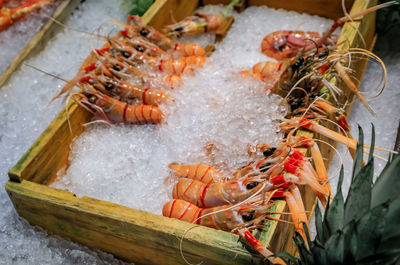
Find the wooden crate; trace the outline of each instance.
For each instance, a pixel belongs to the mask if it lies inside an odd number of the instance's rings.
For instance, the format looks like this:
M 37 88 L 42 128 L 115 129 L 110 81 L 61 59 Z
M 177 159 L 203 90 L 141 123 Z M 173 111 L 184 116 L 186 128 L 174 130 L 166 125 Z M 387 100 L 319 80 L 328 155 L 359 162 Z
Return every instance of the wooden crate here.
M 179 240 L 187 229 L 195 225 L 88 197 L 77 198 L 73 193 L 48 187 L 59 170 L 67 168 L 71 142 L 84 131 L 82 124 L 90 121 L 91 115 L 71 101 L 68 107 L 68 113 L 73 133 L 69 132 L 65 108 L 9 172 L 10 181 L 6 183 L 6 189 L 18 213 L 33 225 L 38 225 L 53 233 L 64 236 L 93 248 L 109 252 L 122 259 L 141 264 L 186 264 L 180 256 Z M 243 244 L 237 235 L 204 227 L 197 226 L 184 236 L 183 249 L 186 256 L 193 264 L 204 260 L 204 264 L 236 264 L 263 263 L 263 258 Z M 171 10 L 177 20 L 189 15 L 201 4 L 224 2 L 211 0 L 198 1 L 158 0 L 143 17 L 144 22 L 159 28 L 171 22 Z M 313 14 L 337 18 L 342 16 L 340 5 L 340 1 L 322 0 L 285 1 L 267 0 L 249 0 L 246 4 L 253 5 L 264 4 L 299 11 L 308 11 Z M 342 46 L 359 47 L 362 36 L 369 47 L 373 43 L 375 27 L 375 14 L 371 14 L 344 26 L 339 41 L 346 40 Z M 284 250 L 295 253 L 291 238 L 293 233 L 293 226 L 270 221 L 258 236 L 268 248 L 275 252 Z M 376 4 L 377 0 L 355 0 L 350 12 L 356 12 Z M 316 203 L 315 196 L 306 187 L 303 191 L 306 209 L 312 211 Z M 362 62 L 354 66 L 358 78 L 361 79 L 366 63 Z M 286 211 L 285 201 L 279 201 L 274 208 L 277 212 Z M 323 155 L 330 155 L 326 149 Z M 361 34 L 356 34 L 357 29 Z

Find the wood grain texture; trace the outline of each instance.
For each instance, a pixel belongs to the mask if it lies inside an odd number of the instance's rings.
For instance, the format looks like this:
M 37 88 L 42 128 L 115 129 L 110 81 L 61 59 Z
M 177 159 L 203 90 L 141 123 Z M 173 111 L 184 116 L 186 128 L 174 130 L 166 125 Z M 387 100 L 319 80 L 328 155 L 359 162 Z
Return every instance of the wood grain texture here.
M 296 0 L 248 0 L 248 5 L 253 6 L 258 6 L 265 5 L 272 8 L 281 8 L 298 12 L 302 12 L 314 15 L 317 15 L 333 19 L 338 19 L 344 15 L 342 9 L 341 0 L 304 0 L 300 1 Z M 353 4 L 354 0 L 346 0 L 346 7 L 348 11 Z
M 215 33 L 216 35 L 216 39 L 215 41 L 216 43 L 221 42 L 228 32 L 234 22 L 234 17 L 230 16 L 229 16 L 225 18 L 223 22 L 217 29 Z
M 346 51 L 349 47 L 356 48 L 363 48 L 368 50 L 372 50 L 375 44 L 376 39 L 375 36 L 375 32 L 376 12 L 374 12 L 365 16 L 361 19 L 357 19 L 353 22 L 348 22 L 343 26 L 338 42 L 343 44 L 338 47 L 341 51 Z M 368 61 L 366 60 L 352 60 L 351 68 L 357 70 L 354 74 L 354 80 L 357 84 L 358 80 L 362 80 Z M 341 103 L 348 101 L 348 103 L 345 109 L 347 117 L 350 112 L 355 100 L 358 100 L 343 84 L 339 83 L 339 87 L 343 88 L 345 92 L 344 96 L 340 98 Z M 375 5 L 377 4 L 378 0 L 370 0 L 366 1 L 356 0 L 353 6 L 350 13 L 355 13 Z M 320 145 L 320 149 L 325 159 L 325 164 L 328 169 L 335 153 L 333 149 L 326 145 Z M 337 143 L 323 136 L 318 136 L 318 138 L 329 143 L 336 148 Z M 324 122 L 321 124 L 333 130 L 338 130 L 336 126 L 330 123 Z M 366 115 L 370 115 L 366 109 L 365 108 Z M 358 133 L 353 131 L 353 135 Z
M 7 69 L 1 74 L 0 79 L 0 88 L 9 79 L 13 72 L 15 72 L 24 60 L 30 56 L 33 56 L 41 51 L 47 42 L 51 37 L 55 35 L 55 32 L 61 29 L 61 27 L 53 21 L 49 20 L 41 29 L 31 40 L 19 54 L 11 63 Z M 59 21 L 63 21 L 76 7 L 79 4 L 80 0 L 64 0 L 56 9 L 53 14 L 53 18 L 57 19 Z
M 157 0 L 149 9 L 143 16 L 143 22 L 152 26 L 159 30 L 161 30 L 163 26 L 174 23 L 174 20 L 179 21 L 192 14 L 199 5 L 199 0 L 192 0 L 188 1 L 182 0 Z
M 59 115 L 13 168 L 9 172 L 11 181 L 6 184 L 7 191 L 18 213 L 32 224 L 41 226 L 53 233 L 68 237 L 83 244 L 109 252 L 123 259 L 141 264 L 185 264 L 179 253 L 179 239 L 185 230 L 193 225 L 178 220 L 174 220 L 87 197 L 77 198 L 71 193 L 51 188 L 41 184 L 48 184 L 55 178 L 58 171 L 68 166 L 68 157 L 72 140 L 84 130 L 81 124 L 90 120 L 92 116 L 72 102 L 69 107 L 69 114 L 73 133 L 70 134 L 64 109 Z M 188 259 L 194 263 L 204 260 L 208 264 L 258 264 L 263 260 L 247 246 L 248 250 L 238 241 L 239 237 L 233 234 L 197 226 L 185 236 L 183 248 Z M 143 21 L 160 28 L 167 23 L 171 23 L 171 14 L 179 14 L 179 18 L 190 15 L 198 5 L 199 1 L 158 0 L 143 17 Z M 267 229 L 261 232 L 256 232 L 265 245 L 275 252 L 285 250 L 291 253 L 296 253 L 291 239 L 294 230 L 293 226 L 280 222 L 271 222 L 266 224 Z M 374 33 L 368 31 L 373 28 L 373 14 L 355 22 L 352 26 L 345 25 L 340 38 L 353 47 L 361 44 L 361 38 L 356 36 L 356 31 L 353 27 L 359 28 L 369 47 Z M 317 202 L 310 188 L 302 188 L 306 210 L 310 211 L 309 218 Z M 374 4 L 375 0 L 356 0 L 352 12 Z M 285 201 L 279 201 L 276 206 L 276 212 L 288 212 Z M 358 77 L 365 67 L 364 62 L 356 64 Z M 313 137 L 310 132 L 302 131 L 301 134 Z M 322 150 L 324 157 L 330 155 L 328 150 Z M 91 60 L 90 56 L 83 65 L 87 65 Z M 284 219 L 290 219 L 289 215 L 282 215 Z M 311 0 L 303 0 L 304 4 Z
M 220 231 L 157 215 L 107 202 L 86 197 L 78 198 L 71 193 L 26 181 L 19 183 L 9 181 L 6 185 L 7 191 L 20 215 L 30 221 L 31 224 L 46 227 L 50 232 L 68 237 L 77 242 L 112 253 L 120 258 L 142 264 L 185 264 L 179 256 L 179 240 L 188 228 L 193 227 L 185 236 L 183 243 L 183 249 L 187 258 L 192 262 L 198 262 L 203 260 L 208 264 L 230 264 L 234 263 L 241 264 L 260 264 L 262 260 L 259 256 L 250 254 L 239 241 L 239 237 L 231 233 Z M 272 210 L 283 211 L 284 204 L 278 202 Z M 271 222 L 271 231 L 275 230 L 276 222 Z M 275 219 L 280 217 L 276 214 Z

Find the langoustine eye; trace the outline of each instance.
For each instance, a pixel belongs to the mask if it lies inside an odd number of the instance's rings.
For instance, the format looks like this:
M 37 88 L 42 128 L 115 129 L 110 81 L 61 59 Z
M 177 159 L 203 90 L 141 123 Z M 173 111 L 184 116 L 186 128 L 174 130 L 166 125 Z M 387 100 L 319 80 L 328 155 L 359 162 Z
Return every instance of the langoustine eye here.
M 242 215 L 242 217 L 243 221 L 248 222 L 254 219 L 254 213 L 249 213 L 251 214 Z
M 257 182 L 248 182 L 250 183 L 246 184 L 246 188 L 250 190 L 251 189 L 256 188 L 254 187 L 258 186 L 259 183 Z

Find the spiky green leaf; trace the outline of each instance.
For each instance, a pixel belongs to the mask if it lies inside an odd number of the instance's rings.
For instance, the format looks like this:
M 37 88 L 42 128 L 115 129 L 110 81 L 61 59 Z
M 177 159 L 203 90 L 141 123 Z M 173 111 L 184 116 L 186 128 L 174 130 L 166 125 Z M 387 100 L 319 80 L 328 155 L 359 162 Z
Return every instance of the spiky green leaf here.
M 354 264 L 355 262 L 355 257 L 358 247 L 358 243 L 357 239 L 358 237 L 358 233 L 356 227 L 356 223 L 354 220 L 349 223 L 343 228 L 342 232 L 344 236 L 344 255 L 343 253 L 344 259 L 344 263 L 342 264 Z
M 317 237 L 316 235 L 317 240 L 323 244 L 327 239 L 329 235 L 324 229 L 323 226 L 323 224 L 321 212 L 318 204 L 317 203 L 315 210 L 315 221 L 317 233 Z
M 363 163 L 363 131 L 361 127 L 359 125 L 358 127 L 359 131 L 359 135 L 358 140 L 356 152 L 355 154 L 353 166 L 352 181 L 354 181 L 355 176 L 357 176 L 362 167 Z
M 381 205 L 372 209 L 365 214 L 359 221 L 357 226 L 358 238 L 358 251 L 357 249 L 356 259 L 360 260 L 375 252 L 378 248 L 382 237 L 384 232 L 386 220 L 381 217 L 385 216 L 388 210 L 388 205 Z
M 345 204 L 344 225 L 354 219 L 357 220 L 370 208 L 371 194 L 371 190 L 373 175 L 374 159 L 372 158 L 365 167 L 361 168 L 359 172 L 354 178 L 349 191 Z
M 325 218 L 328 222 L 329 226 L 329 230 L 334 233 L 338 230 L 343 228 L 344 214 L 344 201 L 342 193 L 342 188 L 341 188 L 343 181 L 343 176 L 344 174 L 343 167 L 341 167 L 338 184 L 337 187 L 337 193 L 332 202 L 329 208 L 329 210 L 327 210 L 325 214 Z
M 390 202 L 389 207 L 385 219 L 386 222 L 384 234 L 381 240 L 381 243 L 379 247 L 379 251 L 382 251 L 390 249 L 396 249 L 400 250 L 400 228 L 399 230 L 400 222 L 400 201 L 398 198 L 397 200 Z
M 372 130 L 371 141 L 369 156 L 368 161 L 371 161 L 373 157 L 374 150 L 375 144 L 375 128 L 373 124 L 372 125 Z
M 312 254 L 313 254 L 313 258 L 315 262 L 314 264 L 328 264 L 327 257 L 327 252 L 325 248 L 320 244 L 318 242 L 314 242 L 313 246 L 311 250 Z
M 303 237 L 296 231 L 293 240 L 295 243 L 302 261 L 306 264 L 314 264 L 313 256 L 308 247 Z M 308 230 L 306 230 L 305 233 L 308 233 Z
M 329 238 L 325 244 L 325 249 L 329 250 L 331 251 L 327 251 L 327 258 L 329 262 L 329 264 L 342 264 L 344 259 L 344 237 L 343 233 L 339 232 L 337 232 Z
M 376 181 L 372 189 L 371 203 L 371 207 L 375 207 L 389 200 L 390 199 L 394 200 L 395 198 L 399 196 L 400 190 L 400 156 L 396 156 L 390 163 L 389 161 L 387 165 Z

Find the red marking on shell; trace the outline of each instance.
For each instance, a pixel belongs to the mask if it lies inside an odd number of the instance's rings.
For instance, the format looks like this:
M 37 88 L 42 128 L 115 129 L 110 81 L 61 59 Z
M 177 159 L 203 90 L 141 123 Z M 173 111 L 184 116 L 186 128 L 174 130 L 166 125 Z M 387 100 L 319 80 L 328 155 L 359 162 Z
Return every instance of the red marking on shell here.
M 310 129 L 311 125 L 312 127 L 312 122 L 309 120 L 305 118 L 302 118 L 300 122 L 301 126 L 305 128 Z
M 297 169 L 298 168 L 290 163 L 286 162 L 284 164 L 284 169 L 288 172 L 294 174 L 296 174 Z
M 91 80 L 92 79 L 91 76 L 86 76 L 82 77 L 79 81 L 81 83 L 92 83 Z
M 293 158 L 289 158 L 285 161 L 288 161 L 286 162 L 294 166 L 298 166 L 297 167 L 301 165 L 302 161 L 302 160 L 297 159 Z
M 95 68 L 96 70 L 97 64 L 98 63 L 94 63 L 84 68 L 84 71 L 87 73 L 93 71 Z
M 270 182 L 274 185 L 280 185 L 284 183 L 285 183 L 285 179 L 283 175 L 279 175 L 279 176 L 274 177 L 270 179 Z
M 99 55 L 103 55 L 107 52 L 109 52 L 110 48 L 108 47 L 109 48 L 95 49 L 95 50 Z
M 303 162 L 304 158 L 304 155 L 299 151 L 295 149 L 291 152 L 293 153 L 291 154 L 293 158 L 297 160 L 302 160 Z

